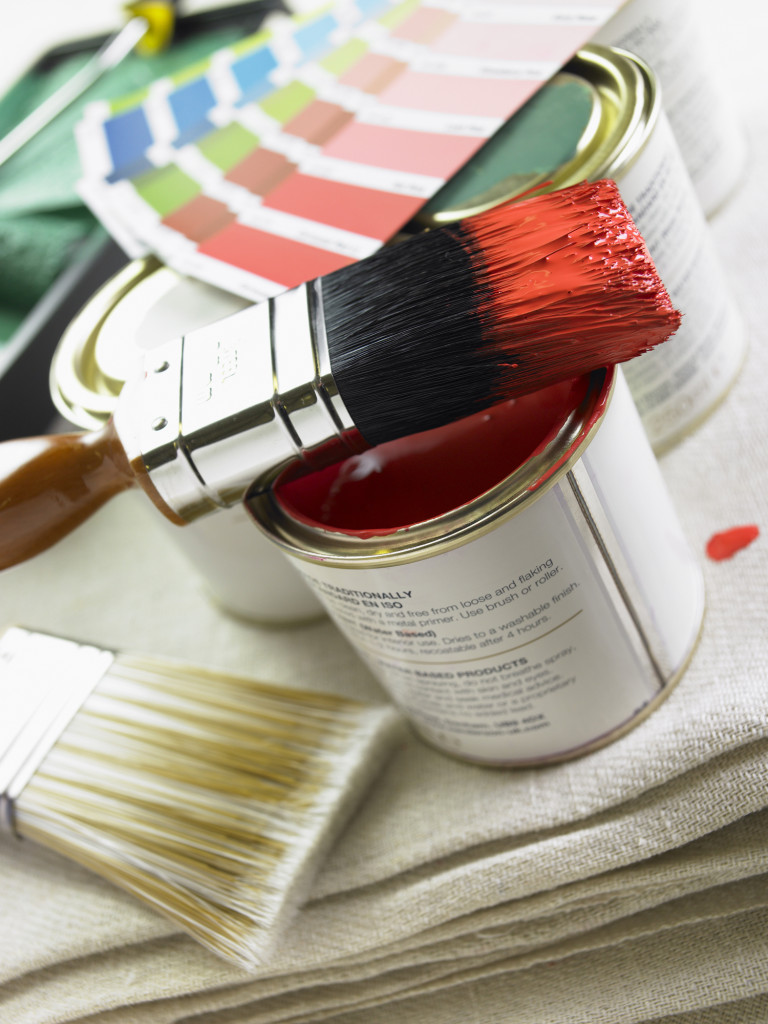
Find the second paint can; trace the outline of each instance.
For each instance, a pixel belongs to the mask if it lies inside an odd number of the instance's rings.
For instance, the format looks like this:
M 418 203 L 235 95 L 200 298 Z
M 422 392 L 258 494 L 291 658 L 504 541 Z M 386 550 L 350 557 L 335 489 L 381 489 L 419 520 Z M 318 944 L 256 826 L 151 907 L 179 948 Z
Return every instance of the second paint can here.
M 729 94 L 728 83 L 720 77 L 716 57 L 716 42 L 707 38 L 708 24 L 695 0 L 627 0 L 594 37 L 593 42 L 628 50 L 643 59 L 653 70 L 660 82 L 664 109 L 697 194 L 706 215 L 712 215 L 726 202 L 743 177 L 747 164 L 746 138 L 740 118 Z

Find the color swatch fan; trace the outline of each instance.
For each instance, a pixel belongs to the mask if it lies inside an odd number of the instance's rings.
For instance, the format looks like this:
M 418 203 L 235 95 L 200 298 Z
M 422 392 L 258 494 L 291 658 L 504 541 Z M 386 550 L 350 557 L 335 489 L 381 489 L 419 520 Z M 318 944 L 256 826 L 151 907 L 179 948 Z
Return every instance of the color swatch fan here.
M 156 81 L 144 94 L 89 106 L 77 130 L 83 173 L 80 190 L 85 201 L 131 256 L 152 252 L 175 269 L 256 301 L 365 257 L 390 238 L 595 31 L 620 5 L 619 0 L 603 0 L 581 5 L 480 2 L 469 5 L 443 0 L 346 0 L 301 17 L 275 16 L 267 28 L 176 76 Z

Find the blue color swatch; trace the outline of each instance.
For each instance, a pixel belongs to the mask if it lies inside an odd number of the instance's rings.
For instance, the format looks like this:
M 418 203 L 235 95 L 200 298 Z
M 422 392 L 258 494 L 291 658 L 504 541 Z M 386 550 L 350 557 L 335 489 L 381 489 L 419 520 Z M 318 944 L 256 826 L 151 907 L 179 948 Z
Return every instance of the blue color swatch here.
M 151 164 L 144 155 L 146 150 L 154 141 L 147 118 L 143 109 L 139 107 L 113 117 L 104 123 L 104 131 L 113 166 L 113 170 L 107 180 L 112 181 L 128 178 L 151 168 Z
M 391 6 L 386 0 L 357 0 L 356 6 L 363 17 L 370 19 L 375 17 L 380 13 Z
M 303 58 L 308 60 L 323 55 L 327 50 L 330 44 L 329 35 L 339 27 L 337 19 L 332 15 L 327 15 L 295 31 L 294 40 L 301 50 Z
M 242 94 L 239 105 L 259 99 L 274 87 L 268 77 L 270 72 L 278 66 L 278 62 L 269 47 L 262 47 L 233 62 L 230 67 Z
M 213 129 L 213 125 L 205 116 L 216 104 L 216 98 L 209 82 L 205 77 L 201 77 L 171 92 L 167 98 L 178 128 L 178 135 L 173 144 L 178 147 L 194 140 Z

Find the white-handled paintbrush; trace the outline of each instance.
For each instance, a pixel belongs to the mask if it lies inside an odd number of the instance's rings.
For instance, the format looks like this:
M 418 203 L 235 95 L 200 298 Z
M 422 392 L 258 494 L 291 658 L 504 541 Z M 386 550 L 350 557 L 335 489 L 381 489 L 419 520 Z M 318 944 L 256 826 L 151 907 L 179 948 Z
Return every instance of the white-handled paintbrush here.
M 170 918 L 214 952 L 248 970 L 260 962 L 294 908 L 307 893 L 312 874 L 401 734 L 400 716 L 388 706 L 370 706 L 333 695 L 287 688 L 153 659 L 116 653 L 14 626 L 0 638 L 0 830 L 55 850 L 130 892 Z

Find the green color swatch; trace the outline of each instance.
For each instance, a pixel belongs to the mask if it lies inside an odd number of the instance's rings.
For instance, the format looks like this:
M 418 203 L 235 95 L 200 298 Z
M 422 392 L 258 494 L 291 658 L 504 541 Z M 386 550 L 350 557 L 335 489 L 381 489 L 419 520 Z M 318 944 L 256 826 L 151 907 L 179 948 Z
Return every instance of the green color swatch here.
M 171 164 L 142 174 L 132 180 L 133 186 L 144 201 L 149 205 L 162 217 L 172 213 L 196 196 L 201 190 L 200 185 L 175 165 Z
M 332 74 L 340 76 L 369 50 L 369 44 L 360 39 L 351 39 L 345 44 L 318 61 L 319 65 Z
M 387 12 L 376 20 L 381 24 L 391 30 L 400 24 L 421 6 L 422 0 L 405 0 L 405 2 L 399 5 L 394 9 Z
M 286 123 L 303 109 L 315 96 L 315 91 L 302 82 L 294 81 L 279 89 L 277 89 L 258 104 L 266 114 L 282 124 Z
M 258 146 L 259 138 L 238 123 L 234 122 L 212 132 L 198 141 L 198 148 L 205 158 L 224 172 L 228 171 L 236 165 Z

